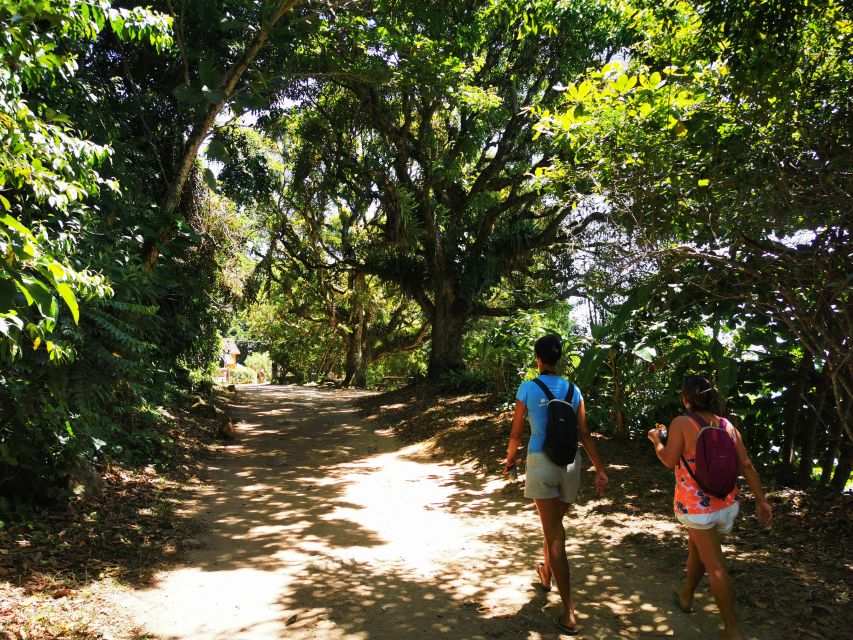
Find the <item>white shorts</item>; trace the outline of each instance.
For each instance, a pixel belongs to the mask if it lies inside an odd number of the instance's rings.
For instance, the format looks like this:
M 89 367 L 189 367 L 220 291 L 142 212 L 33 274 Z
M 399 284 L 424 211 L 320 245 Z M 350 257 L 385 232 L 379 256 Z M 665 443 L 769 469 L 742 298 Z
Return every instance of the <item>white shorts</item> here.
M 716 529 L 720 534 L 727 534 L 731 532 L 736 518 L 739 512 L 739 501 L 721 510 L 704 514 L 676 514 L 676 519 L 689 528 L 704 530 Z
M 525 486 L 524 496 L 528 498 L 540 499 L 558 498 L 562 501 L 569 504 L 575 501 L 579 488 L 581 463 L 580 450 L 578 450 L 574 462 L 566 467 L 561 467 L 551 462 L 544 452 L 529 452 L 526 459 Z

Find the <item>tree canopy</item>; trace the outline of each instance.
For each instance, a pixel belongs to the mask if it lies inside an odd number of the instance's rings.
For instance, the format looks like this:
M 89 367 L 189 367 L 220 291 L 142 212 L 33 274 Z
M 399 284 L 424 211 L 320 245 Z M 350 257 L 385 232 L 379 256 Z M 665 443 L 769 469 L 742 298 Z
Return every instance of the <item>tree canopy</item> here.
M 168 1 L 154 10 L 100 0 L 0 0 L 0 493 L 2 510 L 26 494 L 63 494 L 61 479 L 81 460 L 166 461 L 170 444 L 151 427 L 165 418 L 166 407 L 213 383 L 223 336 L 235 337 L 276 379 L 376 386 L 385 375 L 507 394 L 529 373 L 532 341 L 546 330 L 560 333 L 567 345 L 566 367 L 584 389 L 594 421 L 602 430 L 627 439 L 676 411 L 680 377 L 695 370 L 712 375 L 735 418 L 749 424 L 751 453 L 795 482 L 846 486 L 853 464 L 853 360 L 851 356 L 851 108 L 853 23 L 839 0 L 701 2 L 626 0 L 467 0 L 463 2 Z

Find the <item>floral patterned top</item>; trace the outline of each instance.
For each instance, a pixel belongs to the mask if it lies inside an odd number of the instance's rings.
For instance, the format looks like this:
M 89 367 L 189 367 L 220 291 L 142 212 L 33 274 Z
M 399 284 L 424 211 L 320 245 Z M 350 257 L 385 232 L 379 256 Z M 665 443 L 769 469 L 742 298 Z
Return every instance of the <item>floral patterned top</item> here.
M 710 495 L 706 495 L 699 487 L 684 465 L 682 460 L 675 468 L 675 476 L 676 482 L 674 500 L 674 513 L 679 514 L 703 514 L 712 513 L 730 506 L 739 501 L 740 488 L 736 485 L 732 492 L 723 499 Z M 694 470 L 696 461 L 695 450 L 690 452 L 684 452 L 683 456 Z M 690 417 L 692 424 L 696 427 L 697 431 L 701 430 L 698 424 Z M 721 425 L 725 426 L 725 420 L 721 418 Z

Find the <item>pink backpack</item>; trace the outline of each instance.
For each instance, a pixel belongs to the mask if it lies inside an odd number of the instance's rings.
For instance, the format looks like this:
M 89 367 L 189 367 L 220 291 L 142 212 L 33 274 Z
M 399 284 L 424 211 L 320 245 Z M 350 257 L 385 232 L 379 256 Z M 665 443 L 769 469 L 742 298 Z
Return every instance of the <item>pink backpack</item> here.
M 704 493 L 723 499 L 733 491 L 736 485 L 740 466 L 734 441 L 727 431 L 725 419 L 721 418 L 719 427 L 712 426 L 695 412 L 688 415 L 700 428 L 696 443 L 696 466 L 695 471 L 691 470 L 683 454 L 681 459 L 688 472 Z

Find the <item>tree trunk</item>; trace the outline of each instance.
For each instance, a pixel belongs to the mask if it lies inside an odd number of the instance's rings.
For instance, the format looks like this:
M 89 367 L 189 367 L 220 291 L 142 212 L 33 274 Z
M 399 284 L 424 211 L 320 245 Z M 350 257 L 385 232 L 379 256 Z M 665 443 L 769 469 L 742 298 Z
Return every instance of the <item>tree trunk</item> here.
M 363 311 L 359 310 L 351 331 L 348 336 L 348 345 L 345 369 L 344 386 L 364 386 L 364 351 L 363 338 L 364 332 Z M 359 373 L 361 370 L 361 376 L 359 381 Z
M 329 338 L 326 342 L 323 354 L 314 371 L 312 377 L 314 381 L 319 382 L 324 381 L 327 377 L 332 365 L 332 353 L 334 345 L 334 340 Z
M 348 280 L 348 287 L 350 294 L 351 304 L 347 317 L 347 324 L 349 328 L 347 335 L 347 350 L 345 366 L 344 386 L 365 386 L 366 380 L 366 372 L 367 326 L 371 316 L 365 309 L 366 303 L 369 299 L 369 290 L 365 273 L 350 273 Z
M 853 365 L 845 363 L 839 369 L 831 358 L 826 359 L 827 371 L 832 387 L 835 404 L 835 415 L 822 464 L 821 485 L 829 482 L 835 460 L 839 447 L 842 446 L 842 458 L 844 457 L 845 447 L 849 448 L 850 443 L 853 439 L 853 432 L 850 425 L 853 406 L 849 392 L 849 384 L 853 375 Z M 838 469 L 835 476 L 839 476 Z M 833 478 L 833 485 L 837 481 Z
M 367 387 L 367 381 L 366 376 L 368 364 L 370 361 L 370 354 L 368 348 L 363 348 L 361 356 L 356 367 L 352 385 L 359 388 Z M 363 335 L 366 331 L 366 326 L 363 330 Z
M 843 491 L 848 481 L 853 470 L 853 443 L 849 438 L 845 438 L 841 448 L 840 460 L 836 468 L 830 485 L 833 490 L 839 493 Z
M 829 483 L 838 449 L 840 444 L 841 438 L 842 427 L 837 418 L 831 422 L 826 449 L 824 453 L 821 465 L 822 469 L 820 480 L 820 484 L 825 485 Z
M 813 409 L 802 433 L 801 444 L 801 450 L 799 468 L 799 475 L 804 479 L 811 481 L 816 447 L 816 442 L 817 426 L 820 421 L 828 394 L 829 388 L 827 384 L 819 384 L 819 388 L 815 397 Z
M 624 390 L 619 369 L 619 359 L 617 358 L 612 364 L 613 379 L 612 406 L 612 410 L 611 415 L 617 437 L 622 440 L 628 440 L 629 437 L 624 408 Z
M 464 369 L 463 353 L 462 349 L 465 325 L 468 318 L 468 314 L 454 309 L 453 301 L 437 299 L 435 305 L 435 311 L 431 331 L 431 345 L 428 372 L 429 378 L 435 380 L 450 371 L 458 371 Z
M 836 411 L 841 424 L 841 429 L 846 435 L 846 439 L 853 440 L 853 387 L 853 360 L 846 355 L 841 366 L 837 367 L 832 360 L 827 360 L 829 373 L 835 399 Z
M 805 351 L 801 360 L 795 382 L 790 388 L 783 415 L 784 425 L 783 456 L 783 462 L 789 465 L 793 464 L 800 417 L 804 394 L 810 373 L 813 368 L 813 358 L 810 353 Z

